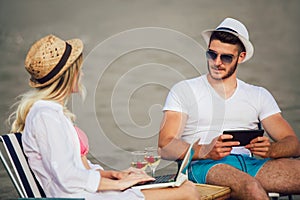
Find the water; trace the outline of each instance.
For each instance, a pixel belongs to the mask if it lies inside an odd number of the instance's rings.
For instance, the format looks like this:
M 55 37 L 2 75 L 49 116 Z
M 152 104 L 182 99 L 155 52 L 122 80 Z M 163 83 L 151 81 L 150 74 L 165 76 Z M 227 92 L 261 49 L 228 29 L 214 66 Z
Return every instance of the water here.
M 299 99 L 300 93 L 299 80 L 300 72 L 298 59 L 300 54 L 298 33 L 300 28 L 298 24 L 300 17 L 299 8 L 300 4 L 299 0 L 249 1 L 230 0 L 224 1 L 197 0 L 175 1 L 144 0 L 140 1 L 78 1 L 61 0 L 47 1 L 26 0 L 28 1 L 0 0 L 0 91 L 1 95 L 0 108 L 1 133 L 6 133 L 9 129 L 4 123 L 10 112 L 9 108 L 14 102 L 17 95 L 28 90 L 27 80 L 29 77 L 23 68 L 25 55 L 30 45 L 37 39 L 49 33 L 53 33 L 65 39 L 77 37 L 81 38 L 85 45 L 84 55 L 89 66 L 85 66 L 85 82 L 94 86 L 88 97 L 94 97 L 95 109 L 88 112 L 82 112 L 82 116 L 78 116 L 80 125 L 89 135 L 91 142 L 91 153 L 108 167 L 120 168 L 130 164 L 128 157 L 119 155 L 135 150 L 140 150 L 145 146 L 154 145 L 157 141 L 157 134 L 161 118 L 161 108 L 170 86 L 182 79 L 198 76 L 206 71 L 203 49 L 198 46 L 191 46 L 196 43 L 203 46 L 201 31 L 218 25 L 224 17 L 231 16 L 239 19 L 245 23 L 250 31 L 250 36 L 255 48 L 254 58 L 239 67 L 239 78 L 247 82 L 267 88 L 275 97 L 285 117 L 300 137 L 300 125 L 299 121 L 300 107 Z M 17 195 L 1 164 L 0 166 L 0 199 L 6 199 L 16 197 Z M 104 135 L 105 144 L 99 145 L 98 136 L 99 126 Z M 106 143 L 113 147 L 110 154 L 102 153 Z M 130 30 L 144 27 L 159 27 L 164 29 L 152 29 Z M 100 69 L 104 69 L 101 74 L 94 72 Z M 157 49 L 161 46 L 170 48 L 168 49 Z M 145 32 L 147 37 L 143 37 L 141 30 Z M 142 48 L 151 45 L 155 48 Z M 162 162 L 159 166 L 168 166 Z M 167 171 L 170 167 L 158 171 Z M 141 48 L 134 49 L 138 44 Z M 93 57 L 93 53 L 100 56 Z M 190 39 L 196 41 L 192 44 Z M 102 49 L 107 44 L 108 48 Z

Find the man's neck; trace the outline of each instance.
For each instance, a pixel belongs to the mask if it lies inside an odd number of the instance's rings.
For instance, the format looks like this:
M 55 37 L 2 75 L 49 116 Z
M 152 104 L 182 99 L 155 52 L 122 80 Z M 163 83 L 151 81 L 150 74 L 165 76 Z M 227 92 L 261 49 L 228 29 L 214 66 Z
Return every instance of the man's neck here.
M 228 78 L 220 80 L 213 79 L 210 75 L 211 74 L 207 74 L 207 79 L 209 83 L 216 92 L 217 93 L 223 98 L 226 99 L 230 98 L 234 93 L 237 87 L 237 79 L 235 74 Z

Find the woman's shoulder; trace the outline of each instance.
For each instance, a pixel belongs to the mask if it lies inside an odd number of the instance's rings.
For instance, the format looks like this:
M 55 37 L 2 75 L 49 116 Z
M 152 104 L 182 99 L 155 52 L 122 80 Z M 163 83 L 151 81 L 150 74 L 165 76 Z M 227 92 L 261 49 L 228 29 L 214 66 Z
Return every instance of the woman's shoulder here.
M 48 120 L 50 119 L 55 121 L 59 121 L 61 119 L 60 115 L 61 117 L 63 114 L 63 108 L 60 104 L 53 101 L 45 100 L 39 100 L 35 102 L 30 109 L 26 117 L 25 123 L 27 128 L 39 126 L 43 120 L 47 119 Z
M 55 110 L 59 110 L 63 109 L 61 104 L 58 103 L 54 101 L 48 100 L 40 100 L 36 101 L 33 105 L 32 108 L 39 108 L 39 109 L 43 108 L 47 108 Z
M 56 112 L 62 112 L 63 110 L 63 109 L 62 105 L 56 102 L 48 100 L 39 100 L 35 102 L 30 109 L 29 113 L 30 115 L 34 115 L 43 113 Z

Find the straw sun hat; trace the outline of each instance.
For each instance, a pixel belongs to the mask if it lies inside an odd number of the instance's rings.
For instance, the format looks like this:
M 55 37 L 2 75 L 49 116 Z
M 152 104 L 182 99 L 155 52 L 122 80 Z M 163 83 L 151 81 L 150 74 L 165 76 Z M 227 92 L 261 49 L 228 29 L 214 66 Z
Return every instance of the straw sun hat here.
M 246 56 L 244 60 L 242 61 L 244 62 L 248 60 L 253 56 L 254 50 L 252 43 L 249 40 L 249 35 L 246 27 L 239 21 L 235 19 L 231 18 L 225 18 L 221 23 L 216 29 L 212 29 L 206 30 L 202 32 L 202 35 L 207 45 L 209 44 L 212 33 L 216 31 L 228 32 L 238 37 L 241 41 L 245 47 L 246 51 Z
M 81 54 L 83 50 L 83 44 L 81 40 L 77 39 L 73 39 L 65 41 L 53 35 L 48 35 L 35 42 L 30 49 L 26 57 L 25 62 L 25 67 L 31 76 L 29 83 L 30 86 L 35 88 L 42 87 L 46 86 L 52 83 L 60 77 L 76 60 Z

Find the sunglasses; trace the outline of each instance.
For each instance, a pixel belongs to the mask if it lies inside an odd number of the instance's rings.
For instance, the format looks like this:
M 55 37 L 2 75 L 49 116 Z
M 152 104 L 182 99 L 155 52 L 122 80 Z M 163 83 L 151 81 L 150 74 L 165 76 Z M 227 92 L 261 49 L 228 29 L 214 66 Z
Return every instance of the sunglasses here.
M 224 63 L 229 64 L 233 61 L 234 55 L 228 54 L 220 54 L 220 58 L 223 64 Z M 212 60 L 216 60 L 216 58 L 217 58 L 219 54 L 211 50 L 207 50 L 206 53 L 207 60 L 208 59 Z

